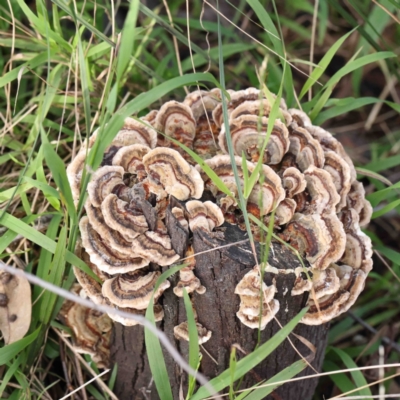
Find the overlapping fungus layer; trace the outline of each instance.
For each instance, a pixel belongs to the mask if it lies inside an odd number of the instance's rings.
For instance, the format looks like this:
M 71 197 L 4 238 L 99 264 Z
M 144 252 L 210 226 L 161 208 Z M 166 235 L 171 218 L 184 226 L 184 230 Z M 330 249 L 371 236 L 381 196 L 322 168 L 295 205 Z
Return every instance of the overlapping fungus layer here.
M 179 255 L 172 246 L 166 223 L 167 211 L 187 233 L 199 229 L 212 231 L 224 222 L 243 226 L 243 214 L 238 205 L 238 193 L 247 178 L 256 170 L 257 178 L 247 200 L 247 211 L 258 221 L 251 227 L 256 238 L 262 226 L 268 226 L 273 212 L 275 233 L 297 250 L 307 260 L 308 274 L 296 272 L 296 282 L 290 294 L 297 296 L 309 290 L 309 310 L 301 322 L 312 325 L 324 323 L 350 308 L 363 288 L 368 273 L 372 268 L 370 239 L 359 229 L 368 223 L 372 212 L 370 204 L 366 201 L 363 185 L 357 181 L 353 164 L 341 145 L 329 132 L 313 125 L 305 113 L 295 109 L 288 109 L 281 99 L 278 114 L 272 123 L 271 113 L 274 94 L 267 99 L 258 89 L 250 88 L 242 91 L 229 91 L 228 120 L 224 122 L 220 90 L 192 92 L 182 103 L 171 101 L 140 119 L 128 119 L 105 153 L 101 167 L 93 173 L 87 192 L 86 215 L 80 220 L 81 240 L 80 255 L 101 279 L 102 285 L 76 268 L 75 273 L 87 296 L 97 303 L 102 303 L 136 314 L 144 314 L 159 275 L 159 266 L 170 266 L 183 257 L 194 255 L 191 246 Z M 261 282 L 258 265 L 244 276 L 235 289 L 241 300 L 237 316 L 249 328 L 264 328 L 279 310 L 279 303 L 274 297 L 276 288 Z M 92 146 L 97 136 L 95 132 L 69 166 L 67 171 L 75 201 L 79 200 L 81 179 L 87 148 Z M 206 289 L 195 275 L 195 258 L 191 257 L 190 264 L 180 271 L 180 279 L 173 291 L 178 296 L 183 296 L 183 287 L 189 292 L 205 293 Z M 163 310 L 157 301 L 171 284 L 167 279 L 154 293 L 156 319 L 163 319 Z M 176 143 L 181 144 L 198 154 L 219 182 Z M 211 337 L 211 332 L 197 322 L 200 341 L 204 342 Z M 175 330 L 176 337 L 187 339 L 187 323 L 181 323 Z M 205 191 L 210 191 L 216 202 L 199 200 Z M 111 318 L 129 326 L 135 323 L 110 313 Z M 241 187 L 237 188 L 237 181 L 232 167 L 235 163 Z M 265 295 L 260 303 L 261 288 Z M 231 140 L 226 139 L 228 128 Z M 228 154 L 231 145 L 234 155 Z M 243 154 L 246 160 L 245 169 L 242 158 Z

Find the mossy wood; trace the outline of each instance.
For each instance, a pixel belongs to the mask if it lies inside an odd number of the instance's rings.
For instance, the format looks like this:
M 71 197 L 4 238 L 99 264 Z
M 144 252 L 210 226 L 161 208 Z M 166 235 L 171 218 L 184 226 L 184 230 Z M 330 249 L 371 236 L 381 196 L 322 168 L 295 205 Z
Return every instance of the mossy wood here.
M 238 295 L 234 294 L 235 287 L 241 279 L 255 264 L 254 258 L 249 242 L 233 244 L 247 239 L 247 234 L 235 226 L 226 223 L 216 232 L 205 232 L 199 230 L 193 234 L 193 245 L 195 253 L 205 252 L 196 257 L 196 275 L 208 291 L 203 295 L 193 294 L 193 303 L 198 315 L 198 320 L 203 326 L 212 331 L 212 338 L 202 346 L 206 351 L 202 350 L 201 372 L 210 379 L 218 375 L 228 368 L 231 349 L 233 345 L 238 344 L 237 357 L 240 358 L 254 350 L 258 341 L 258 331 L 244 326 L 236 316 L 240 301 Z M 119 399 L 159 399 L 152 379 L 144 342 L 144 330 L 142 326 L 126 327 L 116 323 L 112 340 L 111 351 L 112 362 L 118 364 L 118 372 L 115 387 L 115 392 Z M 286 339 L 274 352 L 243 378 L 240 388 L 248 388 L 257 383 L 270 378 L 299 359 L 299 354 Z M 278 292 L 275 298 L 279 300 L 280 309 L 275 318 L 283 325 L 287 324 L 306 304 L 308 293 L 294 297 L 290 294 L 295 278 L 294 273 L 275 275 L 266 272 L 264 280 L 267 285 L 271 285 L 272 279 L 276 279 Z M 175 340 L 172 328 L 187 319 L 183 299 L 176 296 L 171 290 L 167 290 L 162 299 L 165 315 L 164 320 L 158 325 L 187 360 L 188 356 L 188 342 Z M 295 328 L 294 333 L 306 339 L 316 347 L 315 357 L 311 364 L 319 372 L 321 368 L 327 340 L 328 324 L 313 326 L 300 324 Z M 282 385 L 268 398 L 275 399 L 311 399 L 317 383 L 317 379 L 308 379 Z M 269 264 L 274 267 L 293 269 L 302 266 L 292 251 L 277 242 L 272 242 L 269 254 Z M 165 350 L 164 354 L 174 398 L 178 400 L 181 386 L 186 394 L 187 376 Z M 174 249 L 179 254 L 183 255 L 188 239 L 169 212 L 167 225 Z M 261 343 L 265 342 L 278 332 L 280 328 L 277 322 L 273 319 L 261 333 Z M 290 338 L 293 344 L 305 358 L 313 352 L 292 334 Z M 315 373 L 309 366 L 301 375 L 305 375 Z M 260 258 L 260 247 L 257 243 L 257 253 Z M 178 281 L 176 276 L 171 279 Z M 221 248 L 230 244 L 234 245 Z

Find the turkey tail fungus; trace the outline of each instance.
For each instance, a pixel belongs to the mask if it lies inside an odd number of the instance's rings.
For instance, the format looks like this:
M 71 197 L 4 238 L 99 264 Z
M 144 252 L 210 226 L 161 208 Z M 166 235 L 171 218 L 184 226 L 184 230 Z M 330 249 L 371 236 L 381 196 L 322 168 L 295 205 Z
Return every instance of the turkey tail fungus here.
M 93 173 L 88 189 L 86 215 L 80 220 L 81 240 L 77 252 L 99 278 L 102 284 L 75 268 L 76 277 L 86 296 L 98 304 L 104 304 L 143 316 L 154 292 L 154 311 L 158 325 L 187 360 L 188 354 L 188 323 L 182 296 L 185 288 L 191 299 L 202 353 L 200 371 L 211 380 L 228 368 L 232 345 L 237 348 L 237 357 L 241 358 L 272 337 L 307 305 L 309 309 L 295 329 L 290 341 L 286 340 L 243 378 L 239 389 L 249 388 L 269 379 L 302 357 L 310 363 L 300 376 L 320 371 L 324 355 L 329 322 L 352 306 L 362 290 L 372 265 L 371 240 L 359 229 L 368 223 L 372 212 L 361 183 L 357 181 L 353 164 L 341 145 L 329 132 L 313 125 L 306 114 L 296 109 L 288 109 L 281 99 L 277 118 L 272 122 L 270 114 L 275 96 L 266 99 L 258 89 L 251 88 L 241 91 L 229 91 L 228 120 L 224 122 L 220 90 L 192 92 L 182 103 L 171 101 L 140 119 L 128 119 L 105 153 L 101 167 Z M 158 395 L 152 380 L 144 342 L 143 326 L 110 314 L 114 321 L 109 364 L 119 364 L 114 393 L 121 399 L 157 399 Z M 273 399 L 311 399 L 317 382 L 314 378 L 285 384 L 274 390 Z M 75 201 L 79 201 L 80 185 L 86 148 L 92 146 L 97 136 L 95 132 L 68 167 L 67 171 Z M 187 390 L 188 378 L 165 350 L 164 355 L 174 398 L 178 399 Z M 248 175 L 256 171 L 258 177 L 247 198 L 246 206 L 251 232 L 246 231 L 245 219 L 237 198 Z M 169 267 L 186 262 L 185 267 L 154 290 L 157 277 Z M 196 152 L 205 161 L 199 166 L 177 142 Z M 272 227 L 274 236 L 268 250 L 264 244 L 268 225 Z M 234 154 L 228 153 L 227 127 L 229 132 Z M 249 232 L 255 240 L 255 247 L 250 246 Z M 232 161 L 236 164 L 238 176 L 233 172 Z

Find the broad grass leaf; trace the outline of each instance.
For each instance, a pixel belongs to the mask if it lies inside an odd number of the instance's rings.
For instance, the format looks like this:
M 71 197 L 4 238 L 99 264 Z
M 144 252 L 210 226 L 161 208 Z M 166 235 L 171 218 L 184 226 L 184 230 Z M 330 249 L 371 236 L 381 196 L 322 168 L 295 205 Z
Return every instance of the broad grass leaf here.
M 237 362 L 234 377 L 235 380 L 239 379 L 261 362 L 277 348 L 286 338 L 292 331 L 306 313 L 308 309 L 304 308 L 301 312 L 280 330 L 270 339 L 266 342 L 260 345 L 259 347 L 239 361 Z M 230 370 L 228 369 L 209 382 L 214 388 L 216 391 L 220 391 L 227 387 L 231 381 Z M 203 386 L 194 395 L 190 400 L 198 400 L 205 399 L 209 393 Z
M 400 155 L 394 155 L 396 156 L 387 157 L 380 159 L 382 158 L 373 161 L 369 163 L 364 166 L 364 169 L 373 171 L 374 172 L 380 172 L 390 168 L 396 167 L 396 166 L 400 165 Z
M 38 32 L 40 32 L 42 36 L 51 39 L 53 47 L 56 45 L 62 47 L 65 52 L 70 53 L 72 49 L 70 44 L 61 36 L 55 32 L 51 30 L 49 25 L 45 18 L 41 18 L 40 16 L 35 15 L 25 2 L 24 0 L 16 0 L 25 15 Z
M 83 104 L 85 119 L 86 134 L 88 135 L 90 134 L 91 116 L 91 101 L 90 96 L 89 77 L 89 73 L 83 49 L 81 37 L 79 32 L 77 32 L 78 38 L 78 60 L 80 72 L 80 84 L 82 92 Z M 83 34 L 83 28 L 82 31 Z
M 340 390 L 341 392 L 345 393 L 355 389 L 354 383 L 350 380 L 350 378 L 344 373 L 339 373 L 341 374 L 334 373 L 336 374 L 331 374 L 329 377 Z M 323 366 L 323 371 L 327 372 L 331 372 L 340 370 L 340 366 L 335 363 L 329 360 L 325 360 Z
M 320 125 L 324 122 L 330 119 L 354 110 L 358 109 L 367 105 L 376 103 L 381 102 L 381 100 L 373 97 L 355 98 L 350 97 L 345 99 L 330 99 L 326 104 L 328 107 L 328 103 L 332 105 L 332 100 L 335 100 L 332 106 L 326 110 L 319 113 L 319 114 L 312 123 L 316 125 Z
M 0 387 L 0 398 L 3 398 L 3 393 L 7 386 L 9 381 L 14 375 L 22 362 L 25 358 L 25 354 L 21 353 L 19 356 L 15 361 L 10 364 L 12 365 L 7 365 L 6 371 L 2 379 L 2 381 Z
M 49 270 L 52 260 L 53 254 L 49 251 L 44 248 L 41 248 L 38 263 L 35 274 L 39 278 L 45 280 L 49 274 Z M 34 320 L 43 321 L 42 316 L 40 311 L 42 306 L 42 297 L 38 299 L 41 295 L 45 289 L 35 285 L 33 289 L 33 303 L 34 303 L 32 315 Z M 61 223 L 62 215 L 58 214 L 53 216 L 47 228 L 46 232 L 46 236 L 52 240 L 55 240 L 58 234 L 59 228 Z
M 19 353 L 29 345 L 37 338 L 40 328 L 39 328 L 33 332 L 29 335 L 13 343 L 0 348 L 0 365 L 4 365 L 15 357 Z
M 4 213 L 2 218 L 0 220 L 0 225 L 4 226 L 13 231 L 16 232 L 34 243 L 54 254 L 56 249 L 56 242 L 38 231 L 27 224 L 26 223 L 7 213 Z M 71 252 L 67 250 L 66 255 L 66 261 L 75 266 L 79 268 L 86 273 L 98 281 L 101 282 L 97 276 L 93 272 L 81 259 Z
M 57 243 L 53 259 L 48 268 L 47 274 L 45 274 L 43 278 L 48 282 L 59 287 L 61 286 L 65 268 L 66 260 L 67 231 L 67 226 L 62 226 Z M 53 313 L 54 306 L 58 296 L 50 291 L 45 291 L 41 299 L 41 311 L 40 309 L 41 319 L 45 324 L 49 323 Z
M 383 245 L 374 245 L 375 249 L 379 251 L 381 253 L 387 258 L 394 263 L 398 265 L 400 265 L 400 252 L 394 250 Z
M 356 28 L 355 28 L 349 32 L 336 41 L 329 49 L 322 58 L 318 65 L 312 72 L 306 82 L 305 82 L 299 95 L 299 100 L 303 99 L 302 98 L 307 92 L 318 80 L 326 70 L 334 56 L 339 49 L 347 38 L 354 32 Z
M 118 82 L 122 77 L 123 73 L 128 65 L 132 54 L 135 37 L 135 30 L 137 19 L 140 1 L 136 0 L 130 0 L 129 10 L 127 16 L 125 20 L 121 35 L 121 39 L 119 48 L 118 52 L 116 73 Z
M 187 317 L 189 336 L 189 365 L 195 370 L 197 370 L 199 363 L 199 356 L 200 352 L 199 347 L 199 341 L 197 329 L 193 311 L 193 307 L 191 301 L 187 292 L 185 288 L 183 290 L 184 303 Z M 189 392 L 189 397 L 194 389 L 196 380 L 194 376 L 189 376 Z
M 277 382 L 288 381 L 295 376 L 305 369 L 309 365 L 303 360 L 299 360 L 278 373 L 273 377 L 260 385 L 261 387 L 255 388 L 252 393 L 245 397 L 246 400 L 261 400 L 265 398 L 279 386 L 283 385 L 283 383 L 279 383 Z M 271 386 L 262 387 L 265 385 L 269 385 Z
M 357 365 L 347 353 L 341 349 L 335 347 L 331 347 L 329 351 L 336 353 L 348 369 L 353 368 L 357 368 Z M 350 372 L 355 384 L 355 388 L 361 387 L 367 385 L 367 382 L 362 372 L 358 370 L 355 370 Z M 367 398 L 372 396 L 371 389 L 367 387 L 353 393 L 355 395 L 357 394 L 361 396 L 365 396 Z
M 52 173 L 52 176 L 59 189 L 67 209 L 69 215 L 73 224 L 77 223 L 77 215 L 72 195 L 71 189 L 66 173 L 66 168 L 64 163 L 55 151 L 50 143 L 43 143 L 43 153 L 47 163 Z
M 146 351 L 149 362 L 150 368 L 158 394 L 161 400 L 173 400 L 172 392 L 164 358 L 160 342 L 158 338 L 147 328 L 145 328 L 145 339 Z M 154 292 L 158 289 L 159 285 L 170 276 L 182 269 L 186 265 L 180 265 L 171 268 L 164 272 L 157 280 L 155 287 Z M 152 296 L 146 311 L 146 317 L 155 327 L 154 306 L 154 296 Z
M 76 13 L 72 10 L 70 8 L 66 3 L 60 0 L 53 0 L 51 1 L 75 20 L 78 21 L 84 26 L 91 32 L 102 40 L 102 41 L 107 43 L 114 47 L 115 47 L 115 43 L 111 40 L 99 30 L 89 23 L 86 18 L 79 14 L 74 14 Z
M 350 73 L 369 64 L 377 62 L 389 58 L 396 57 L 395 53 L 386 51 L 387 52 L 379 52 L 371 54 L 358 58 L 352 59 L 344 66 L 332 76 L 324 86 L 324 90 L 323 91 L 310 114 L 311 121 L 314 121 L 319 114 L 321 110 L 329 99 L 335 85 L 339 82 L 341 78 Z
M 371 219 L 374 219 L 386 214 L 387 213 L 400 205 L 400 199 L 398 199 L 391 202 L 385 206 L 378 210 L 373 212 Z

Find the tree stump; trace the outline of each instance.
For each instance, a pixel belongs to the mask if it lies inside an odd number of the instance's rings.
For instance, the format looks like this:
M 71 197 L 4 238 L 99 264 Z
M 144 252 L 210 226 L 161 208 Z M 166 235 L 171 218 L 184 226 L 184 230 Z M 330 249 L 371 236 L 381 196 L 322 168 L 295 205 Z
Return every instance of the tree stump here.
M 209 380 L 218 375 L 228 367 L 231 347 L 236 344 L 241 347 L 236 353 L 238 360 L 246 355 L 241 350 L 247 354 L 253 351 L 258 342 L 258 330 L 245 327 L 236 316 L 240 301 L 239 296 L 234 293 L 234 289 L 243 276 L 256 265 L 249 242 L 220 248 L 247 239 L 247 234 L 235 226 L 226 223 L 216 232 L 195 231 L 192 240 L 195 253 L 202 253 L 196 257 L 195 273 L 207 290 L 204 295 L 192 294 L 193 305 L 197 312 L 199 321 L 203 326 L 212 331 L 212 338 L 203 345 L 201 371 Z M 144 330 L 142 326 L 124 327 L 116 322 L 112 341 L 111 350 L 112 362 L 119 364 L 115 392 L 119 399 L 159 399 L 152 379 L 144 342 Z M 248 388 L 259 382 L 270 378 L 299 359 L 299 355 L 286 338 L 278 348 L 244 377 L 240 388 Z M 264 281 L 268 286 L 275 278 L 278 291 L 275 297 L 280 302 L 280 309 L 276 316 L 277 320 L 284 326 L 305 306 L 308 294 L 292 296 L 291 291 L 295 278 L 293 273 L 277 275 L 265 272 Z M 187 361 L 188 357 L 188 343 L 175 340 L 172 328 L 187 319 L 183 299 L 179 298 L 169 288 L 161 299 L 165 314 L 164 320 L 158 324 Z M 316 346 L 316 354 L 311 364 L 319 372 L 321 368 L 327 340 L 328 324 L 318 326 L 298 325 L 293 332 L 303 337 Z M 278 388 L 268 398 L 285 400 L 294 399 L 311 400 L 318 379 L 307 379 L 285 384 Z M 302 266 L 297 257 L 288 248 L 277 242 L 271 242 L 268 262 L 272 267 L 293 269 Z M 164 349 L 164 354 L 174 398 L 179 399 L 180 386 L 186 392 L 187 376 Z M 182 249 L 187 245 L 177 223 L 167 221 L 167 225 L 174 249 L 182 256 Z M 261 344 L 268 340 L 280 330 L 278 323 L 273 319 L 261 333 Z M 304 358 L 312 351 L 293 335 L 289 335 L 293 344 Z M 308 366 L 299 376 L 315 373 Z M 175 276 L 171 278 L 172 288 L 179 278 Z M 260 247 L 257 243 L 257 253 L 260 258 Z

